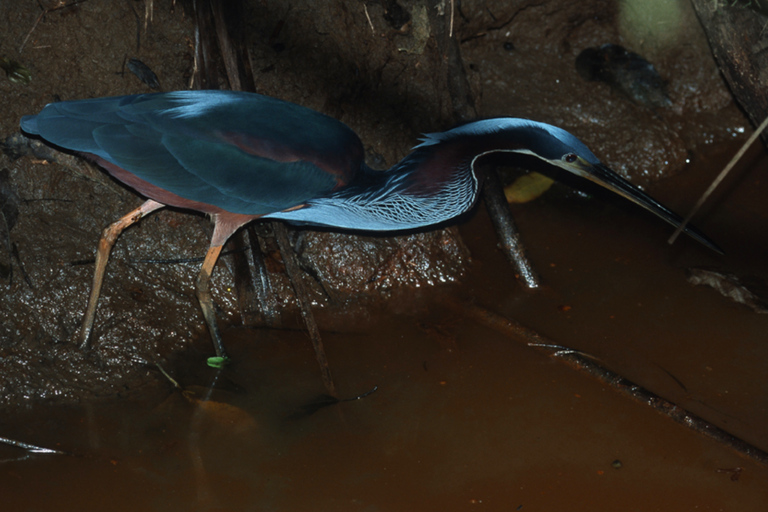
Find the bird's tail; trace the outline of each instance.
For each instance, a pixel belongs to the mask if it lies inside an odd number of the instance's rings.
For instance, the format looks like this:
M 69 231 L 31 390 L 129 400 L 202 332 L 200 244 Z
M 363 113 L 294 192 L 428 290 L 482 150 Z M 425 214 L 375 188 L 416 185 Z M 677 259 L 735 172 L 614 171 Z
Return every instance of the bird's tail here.
M 37 115 L 30 115 L 22 117 L 20 124 L 22 130 L 26 133 L 32 135 L 39 135 L 37 120 Z

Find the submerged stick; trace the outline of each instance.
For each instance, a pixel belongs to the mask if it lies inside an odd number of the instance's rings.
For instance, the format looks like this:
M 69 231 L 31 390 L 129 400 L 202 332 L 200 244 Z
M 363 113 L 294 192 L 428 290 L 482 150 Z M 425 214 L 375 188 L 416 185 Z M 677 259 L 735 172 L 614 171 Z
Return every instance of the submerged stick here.
M 768 453 L 731 434 L 676 404 L 635 383 L 615 372 L 606 368 L 593 356 L 555 343 L 531 329 L 489 310 L 473 304 L 460 303 L 454 300 L 447 300 L 445 304 L 456 312 L 511 338 L 522 341 L 529 347 L 533 348 L 549 356 L 565 361 L 573 368 L 587 373 L 616 390 L 638 402 L 649 406 L 675 421 L 764 465 L 768 465 Z

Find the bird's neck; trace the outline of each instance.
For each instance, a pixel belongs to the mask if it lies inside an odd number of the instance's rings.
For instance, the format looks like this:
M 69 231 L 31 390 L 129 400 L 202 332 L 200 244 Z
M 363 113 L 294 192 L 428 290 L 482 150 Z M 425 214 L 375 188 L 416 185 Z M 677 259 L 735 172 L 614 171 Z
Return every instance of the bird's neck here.
M 439 197 L 452 194 L 453 187 L 462 186 L 471 187 L 470 192 L 474 200 L 478 190 L 479 177 L 475 165 L 478 159 L 494 153 L 509 153 L 512 157 L 532 153 L 528 150 L 529 142 L 523 132 L 518 125 L 502 130 L 493 130 L 485 125 L 486 120 L 469 124 L 450 131 L 426 136 L 422 144 L 418 145 L 410 154 L 387 171 L 377 171 L 366 168 L 359 175 L 359 181 L 377 180 L 389 186 L 369 188 L 393 190 L 402 195 L 421 197 L 428 195 Z
M 417 148 L 400 162 L 386 171 L 373 170 L 363 165 L 351 182 L 328 196 L 310 200 L 304 208 L 267 215 L 267 217 L 283 219 L 295 223 L 322 225 L 345 229 L 368 231 L 399 231 L 417 229 L 442 223 L 469 210 L 474 203 L 478 193 L 478 182 L 471 167 L 471 155 L 463 154 L 450 147 L 427 146 Z
M 351 184 L 342 194 L 348 207 L 361 208 L 360 212 L 370 216 L 371 224 L 380 224 L 382 230 L 399 229 L 415 229 L 445 222 L 469 210 L 476 201 L 479 188 L 478 180 L 472 165 L 475 153 L 459 144 L 448 143 L 444 144 L 418 147 L 402 160 L 386 171 L 373 170 L 364 166 Z
M 394 231 L 416 229 L 445 222 L 469 210 L 476 201 L 479 189 L 479 181 L 474 169 L 476 159 L 486 154 L 499 151 L 519 151 L 523 148 L 505 133 L 488 133 L 482 132 L 460 133 L 456 137 L 451 131 L 429 136 L 404 159 L 386 171 L 373 170 L 364 165 L 349 184 L 327 196 L 309 201 L 306 207 L 288 212 L 267 215 L 294 222 L 330 226 L 338 228 L 371 231 Z

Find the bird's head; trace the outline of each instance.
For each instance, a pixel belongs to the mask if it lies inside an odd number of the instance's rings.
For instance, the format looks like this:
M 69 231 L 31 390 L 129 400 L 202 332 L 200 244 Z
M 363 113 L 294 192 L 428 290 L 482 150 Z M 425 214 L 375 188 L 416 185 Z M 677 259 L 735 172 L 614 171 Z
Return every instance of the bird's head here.
M 498 118 L 472 122 L 442 133 L 428 135 L 421 145 L 424 146 L 459 140 L 470 140 L 478 146 L 477 158 L 484 155 L 494 153 L 513 153 L 534 157 L 550 165 L 564 170 L 574 175 L 592 182 L 631 201 L 661 218 L 677 228 L 683 219 L 616 173 L 598 159 L 585 144 L 567 131 L 555 126 L 530 120 L 514 118 Z M 686 233 L 700 242 L 718 252 L 722 252 L 716 244 L 694 227 L 685 227 Z

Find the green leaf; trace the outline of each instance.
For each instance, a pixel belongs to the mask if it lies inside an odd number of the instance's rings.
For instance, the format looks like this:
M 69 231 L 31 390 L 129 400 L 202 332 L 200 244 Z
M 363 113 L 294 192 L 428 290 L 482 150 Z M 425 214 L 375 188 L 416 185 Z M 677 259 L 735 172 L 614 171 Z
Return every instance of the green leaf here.
M 230 363 L 231 359 L 227 357 L 215 356 L 207 358 L 207 362 L 208 366 L 219 369 L 221 369 Z

